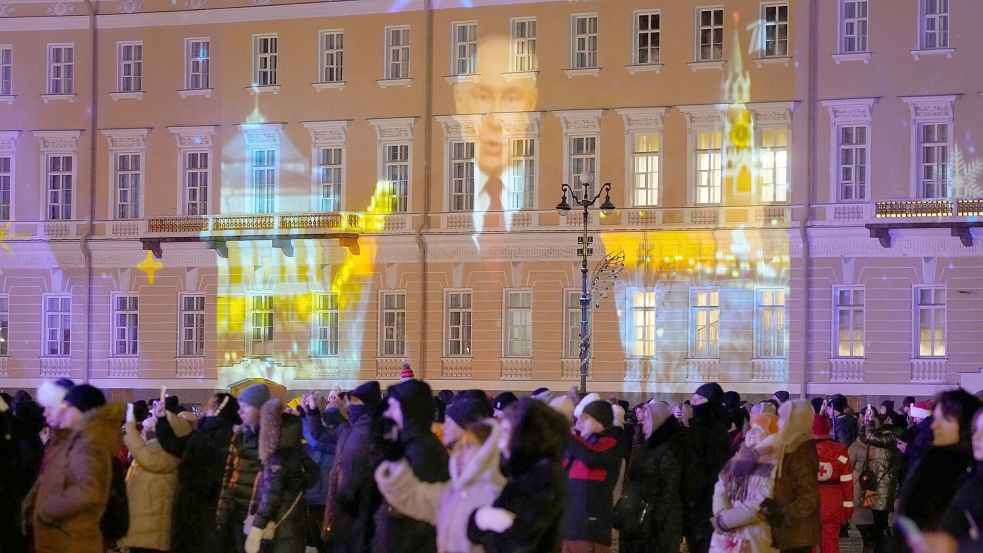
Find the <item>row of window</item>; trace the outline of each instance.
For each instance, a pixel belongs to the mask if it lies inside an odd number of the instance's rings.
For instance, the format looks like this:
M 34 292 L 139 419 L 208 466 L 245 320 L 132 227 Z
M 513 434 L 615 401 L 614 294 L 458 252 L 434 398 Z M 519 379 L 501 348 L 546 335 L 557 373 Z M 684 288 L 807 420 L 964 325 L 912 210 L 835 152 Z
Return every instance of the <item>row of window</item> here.
M 919 53 L 928 53 L 934 50 L 950 50 L 950 0 L 918 0 L 917 42 Z M 854 54 L 869 54 L 868 38 L 869 28 L 869 8 L 870 0 L 839 0 L 839 20 L 838 33 L 839 53 L 847 55 Z

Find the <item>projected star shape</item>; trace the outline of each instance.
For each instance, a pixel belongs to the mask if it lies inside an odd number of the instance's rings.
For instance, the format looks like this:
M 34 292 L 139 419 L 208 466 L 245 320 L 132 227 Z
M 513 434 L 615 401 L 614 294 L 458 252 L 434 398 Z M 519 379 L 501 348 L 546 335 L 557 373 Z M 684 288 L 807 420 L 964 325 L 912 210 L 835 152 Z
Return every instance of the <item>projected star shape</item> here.
M 153 285 L 155 281 L 155 273 L 164 268 L 164 265 L 154 257 L 151 251 L 147 251 L 146 256 L 136 267 L 139 270 L 144 273 L 147 277 L 149 284 Z
M 21 237 L 21 235 L 11 232 L 13 222 L 10 222 L 5 225 L 0 225 L 0 245 L 7 253 L 12 253 L 12 250 L 6 240 Z M 28 235 L 22 235 L 25 237 Z

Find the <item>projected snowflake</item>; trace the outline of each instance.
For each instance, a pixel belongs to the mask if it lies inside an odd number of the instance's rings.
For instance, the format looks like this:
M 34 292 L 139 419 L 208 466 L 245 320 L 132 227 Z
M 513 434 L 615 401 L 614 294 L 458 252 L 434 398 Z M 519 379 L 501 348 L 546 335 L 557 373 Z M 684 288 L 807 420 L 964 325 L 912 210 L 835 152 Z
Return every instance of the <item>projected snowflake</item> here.
M 983 171 L 983 160 L 979 159 L 967 160 L 958 145 L 954 149 L 950 164 L 952 175 L 952 197 L 959 198 L 976 198 L 983 197 L 983 184 L 979 181 Z

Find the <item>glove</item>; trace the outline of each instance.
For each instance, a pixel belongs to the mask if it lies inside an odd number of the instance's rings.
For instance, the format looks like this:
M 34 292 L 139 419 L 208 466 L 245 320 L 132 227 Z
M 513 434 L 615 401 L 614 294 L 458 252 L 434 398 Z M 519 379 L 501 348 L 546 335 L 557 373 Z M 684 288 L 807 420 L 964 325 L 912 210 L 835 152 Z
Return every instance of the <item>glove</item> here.
M 245 553 L 259 553 L 264 529 L 253 527 L 248 532 L 244 547 Z
M 478 509 L 475 513 L 475 524 L 479 529 L 498 533 L 502 533 L 512 527 L 515 518 L 515 514 L 504 509 L 486 506 Z

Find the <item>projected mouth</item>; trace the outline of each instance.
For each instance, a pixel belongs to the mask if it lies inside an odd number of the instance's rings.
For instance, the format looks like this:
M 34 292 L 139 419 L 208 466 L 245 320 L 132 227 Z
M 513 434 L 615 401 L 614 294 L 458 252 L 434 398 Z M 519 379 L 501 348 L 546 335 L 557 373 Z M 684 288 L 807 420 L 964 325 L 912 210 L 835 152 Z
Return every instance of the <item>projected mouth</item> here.
M 490 140 L 486 139 L 481 141 L 481 150 L 483 155 L 500 155 L 502 150 L 502 142 L 496 139 L 494 140 Z

